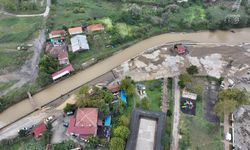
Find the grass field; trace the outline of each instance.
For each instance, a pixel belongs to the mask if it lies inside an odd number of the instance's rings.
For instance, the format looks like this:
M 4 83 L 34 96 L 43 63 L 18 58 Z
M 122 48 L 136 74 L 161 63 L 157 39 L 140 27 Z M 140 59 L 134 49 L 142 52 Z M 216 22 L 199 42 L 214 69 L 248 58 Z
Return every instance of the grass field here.
M 183 150 L 190 149 L 214 150 L 223 150 L 223 144 L 221 141 L 221 132 L 223 132 L 219 126 L 219 125 L 214 124 L 207 121 L 203 118 L 203 109 L 202 102 L 197 102 L 196 105 L 196 116 L 192 116 L 184 114 L 181 115 L 181 122 L 180 127 L 181 127 L 180 131 L 182 136 L 182 138 L 180 141 L 180 149 Z
M 15 43 L 20 44 L 27 41 L 39 28 L 42 23 L 42 19 L 41 17 L 23 18 L 11 17 L 7 17 L 9 18 L 4 18 L 0 19 L 0 43 L 1 47 L 0 48 L 5 48 L 3 47 L 6 43 Z M 3 43 L 4 45 L 2 45 Z
M 2 74 L 4 70 L 5 71 L 12 71 L 18 68 L 23 65 L 26 60 L 30 57 L 32 53 L 28 51 L 16 51 L 16 47 L 21 44 L 25 43 L 33 37 L 40 27 L 42 23 L 42 18 L 38 17 L 30 18 L 4 17 L 0 19 L 0 70 L 0 74 Z
M 143 81 L 142 84 L 144 84 L 146 87 L 146 91 L 148 98 L 150 102 L 150 110 L 155 111 L 161 111 L 160 107 L 161 105 L 161 100 L 162 90 L 161 92 L 162 81 L 160 80 L 151 80 L 147 81 Z
M 21 67 L 30 56 L 31 58 L 32 52 L 28 51 L 24 51 L 10 52 L 1 52 L 0 50 L 0 75 L 3 74 L 5 73 L 3 72 L 9 71 L 7 72 L 13 71 Z

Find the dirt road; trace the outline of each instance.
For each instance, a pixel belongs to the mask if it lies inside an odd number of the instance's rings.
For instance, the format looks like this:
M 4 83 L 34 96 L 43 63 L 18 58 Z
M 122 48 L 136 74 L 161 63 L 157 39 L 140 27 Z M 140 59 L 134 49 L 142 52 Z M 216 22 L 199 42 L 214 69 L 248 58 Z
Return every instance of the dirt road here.
M 24 84 L 30 81 L 34 81 L 36 78 L 38 74 L 38 69 L 37 64 L 38 66 L 40 58 L 40 54 L 42 51 L 43 45 L 45 42 L 46 38 L 45 34 L 45 30 L 44 29 L 40 31 L 39 30 L 39 34 L 37 38 L 33 40 L 32 45 L 33 43 L 33 48 L 32 46 L 31 50 L 33 53 L 33 55 L 31 59 L 27 60 L 20 70 L 7 74 L 0 76 L 0 81 L 6 79 L 6 77 L 10 78 L 7 80 L 18 80 L 18 82 L 13 85 L 5 90 L 0 92 L 0 96 L 4 95 L 10 91 L 14 89 L 22 87 Z
M 2 9 L 0 10 L 0 14 L 7 15 L 7 16 L 22 17 L 36 17 L 40 16 L 47 17 L 49 14 L 50 10 L 51 0 L 47 0 L 47 3 L 46 8 L 44 12 L 45 13 L 37 14 L 32 14 L 22 15 L 14 14 L 7 12 Z
M 180 90 L 178 85 L 178 81 L 179 81 L 177 77 L 175 77 L 174 80 L 174 115 L 173 122 L 172 137 L 171 150 L 178 150 L 179 138 L 179 126 L 180 110 Z
M 80 72 L 75 75 L 68 78 L 51 86 L 44 90 L 34 95 L 33 97 L 38 106 L 42 106 L 56 99 L 78 87 L 86 83 L 107 72 L 116 67 L 125 61 L 133 58 L 147 49 L 161 45 L 167 43 L 182 40 L 187 40 L 205 43 L 222 43 L 235 45 L 250 42 L 249 36 L 250 32 L 250 28 L 246 28 L 242 29 L 234 29 L 235 33 L 227 31 L 219 31 L 213 32 L 205 31 L 193 33 L 169 33 L 156 36 L 147 39 L 137 43 L 110 57 L 101 62 L 100 62 L 85 70 Z M 26 99 L 21 102 L 9 108 L 0 114 L 0 129 L 7 125 L 30 113 L 34 110 L 27 99 Z

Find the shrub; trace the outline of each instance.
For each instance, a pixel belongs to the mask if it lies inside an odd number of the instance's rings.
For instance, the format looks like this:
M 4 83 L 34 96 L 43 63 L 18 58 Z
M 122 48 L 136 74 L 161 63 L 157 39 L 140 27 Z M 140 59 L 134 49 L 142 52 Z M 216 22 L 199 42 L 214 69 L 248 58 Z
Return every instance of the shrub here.
M 128 137 L 130 132 L 128 128 L 129 127 L 123 126 L 118 126 L 118 127 L 114 129 L 114 137 L 118 137 L 124 140 L 126 140 Z

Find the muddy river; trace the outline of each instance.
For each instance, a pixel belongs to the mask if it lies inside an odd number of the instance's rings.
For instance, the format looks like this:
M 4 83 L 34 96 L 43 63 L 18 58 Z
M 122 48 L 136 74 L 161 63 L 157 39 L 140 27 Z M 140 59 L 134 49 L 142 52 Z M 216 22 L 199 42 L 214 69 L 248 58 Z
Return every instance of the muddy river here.
M 56 99 L 74 89 L 86 83 L 118 66 L 123 62 L 136 56 L 141 53 L 145 50 L 154 47 L 167 43 L 176 41 L 185 40 L 203 43 L 223 43 L 228 44 L 235 45 L 243 43 L 250 43 L 250 28 L 245 28 L 243 29 L 236 29 L 234 33 L 227 31 L 218 31 L 214 32 L 204 31 L 192 33 L 169 33 L 156 36 L 147 39 L 137 43 L 110 57 L 101 62 L 96 64 L 89 68 L 85 70 L 80 72 L 73 76 L 55 84 L 40 92 L 34 95 L 33 96 L 34 100 L 38 106 L 42 106 Z M 1 128 L 32 112 L 33 109 L 27 98 L 19 103 L 11 107 L 0 114 L 0 128 Z

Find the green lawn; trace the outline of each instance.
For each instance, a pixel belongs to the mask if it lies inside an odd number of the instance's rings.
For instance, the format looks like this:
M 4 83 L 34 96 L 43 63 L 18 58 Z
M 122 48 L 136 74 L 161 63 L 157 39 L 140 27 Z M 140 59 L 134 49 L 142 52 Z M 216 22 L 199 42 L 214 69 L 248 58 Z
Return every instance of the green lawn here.
M 144 84 L 146 87 L 146 91 L 148 98 L 150 102 L 150 110 L 155 111 L 161 111 L 160 107 L 161 105 L 161 100 L 162 90 L 161 92 L 162 85 L 162 81 L 160 80 L 150 80 L 148 81 L 143 81 L 142 84 Z
M 9 17 L 3 17 L 1 18 L 0 19 L 0 68 L 0 74 L 2 74 L 4 70 L 5 71 L 12 71 L 18 68 L 23 65 L 26 60 L 30 57 L 32 53 L 28 51 L 13 51 L 13 49 L 15 50 L 17 46 L 26 42 L 31 39 L 32 36 L 36 34 L 42 23 L 42 18 L 40 17 L 25 18 Z
M 7 17 L 9 18 L 4 18 L 0 19 L 0 44 L 12 43 L 13 42 L 19 44 L 20 44 L 28 40 L 40 27 L 42 23 L 42 18 L 40 17 L 25 18 L 11 17 Z M 1 45 L 0 50 L 2 47 Z
M 31 58 L 32 52 L 28 51 L 24 51 L 8 52 L 1 52 L 0 50 L 0 75 L 4 73 L 6 70 L 9 71 L 13 71 L 21 67 L 30 56 Z
M 189 149 L 193 149 L 212 150 L 221 150 L 225 147 L 223 147 L 223 143 L 221 141 L 221 132 L 223 132 L 219 126 L 219 125 L 214 124 L 207 121 L 203 118 L 203 111 L 202 102 L 197 102 L 196 105 L 196 116 L 194 116 L 183 114 L 181 116 L 181 120 L 180 131 L 182 135 L 182 139 L 180 141 L 180 149 L 186 150 L 189 146 Z

